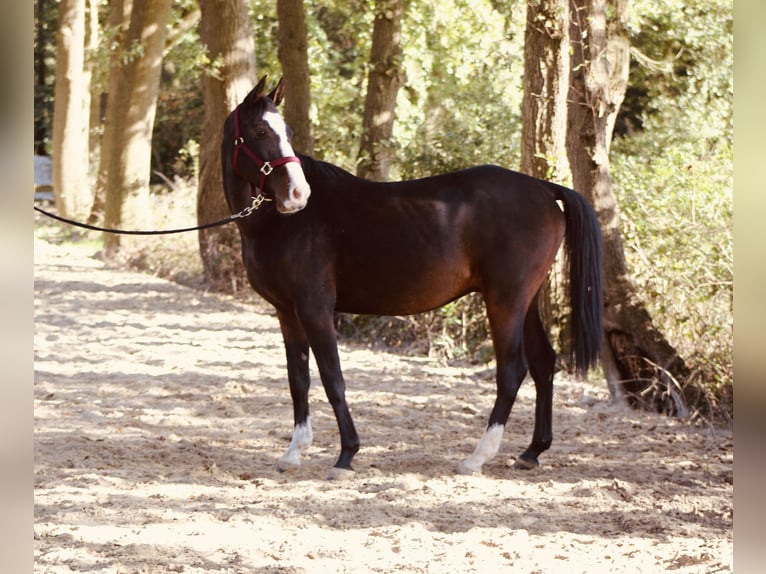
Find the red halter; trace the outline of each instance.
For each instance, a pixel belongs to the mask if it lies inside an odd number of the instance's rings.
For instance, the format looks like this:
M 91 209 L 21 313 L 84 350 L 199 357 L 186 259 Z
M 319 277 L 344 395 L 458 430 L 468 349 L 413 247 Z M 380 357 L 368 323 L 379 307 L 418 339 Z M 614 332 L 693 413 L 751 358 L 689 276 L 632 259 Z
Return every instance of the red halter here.
M 295 162 L 301 164 L 300 158 L 293 156 L 288 156 L 268 161 L 263 160 L 245 144 L 245 141 L 241 134 L 239 119 L 239 106 L 233 111 L 234 131 L 234 144 L 233 167 L 236 174 L 249 182 L 253 196 L 263 193 L 265 181 L 266 177 L 271 174 L 274 168 L 288 163 Z M 259 167 L 261 175 L 258 187 L 256 188 L 253 182 L 247 179 L 239 170 L 237 166 L 240 149 Z

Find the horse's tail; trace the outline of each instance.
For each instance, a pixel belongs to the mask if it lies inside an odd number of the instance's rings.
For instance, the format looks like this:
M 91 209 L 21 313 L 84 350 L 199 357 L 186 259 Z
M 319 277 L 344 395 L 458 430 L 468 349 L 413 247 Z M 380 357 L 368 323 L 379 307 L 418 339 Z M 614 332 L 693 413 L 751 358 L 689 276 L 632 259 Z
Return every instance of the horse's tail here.
M 557 199 L 563 202 L 566 222 L 565 249 L 571 310 L 571 336 L 570 357 L 574 364 L 576 373 L 583 376 L 598 363 L 601 349 L 603 333 L 602 322 L 603 300 L 602 289 L 602 238 L 599 222 L 593 209 L 586 199 L 578 193 L 562 186 L 551 184 Z

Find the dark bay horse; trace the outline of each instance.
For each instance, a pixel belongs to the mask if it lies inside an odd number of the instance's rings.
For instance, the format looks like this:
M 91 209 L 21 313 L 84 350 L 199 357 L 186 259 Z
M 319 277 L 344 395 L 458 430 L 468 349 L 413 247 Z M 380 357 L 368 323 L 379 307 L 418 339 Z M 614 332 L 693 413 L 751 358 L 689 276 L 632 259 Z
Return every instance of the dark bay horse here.
M 503 431 L 522 380 L 529 369 L 536 386 L 535 428 L 530 446 L 518 457 L 517 468 L 532 468 L 551 443 L 552 396 L 555 355 L 539 317 L 538 292 L 561 244 L 565 241 L 571 309 L 572 361 L 580 375 L 598 362 L 602 334 L 601 237 L 598 222 L 590 205 L 573 190 L 498 167 L 487 165 L 418 180 L 389 183 L 367 182 L 333 165 L 293 152 L 289 130 L 276 108 L 284 96 L 284 82 L 266 95 L 264 77 L 225 122 L 222 150 L 224 193 L 232 213 L 268 200 L 248 217 L 237 221 L 242 241 L 243 259 L 250 285 L 276 309 L 286 349 L 288 377 L 294 412 L 294 432 L 289 448 L 277 463 L 281 471 L 300 464 L 301 453 L 311 445 L 312 433 L 309 412 L 309 348 L 314 354 L 322 383 L 339 425 L 342 450 L 330 476 L 335 478 L 349 472 L 360 443 L 345 397 L 345 385 L 338 354 L 333 316 L 337 312 L 384 315 L 413 314 L 437 308 L 470 292 L 480 291 L 485 301 L 497 361 L 497 396 L 485 431 L 473 453 L 458 468 L 459 473 L 480 473 L 483 464 L 498 452 Z

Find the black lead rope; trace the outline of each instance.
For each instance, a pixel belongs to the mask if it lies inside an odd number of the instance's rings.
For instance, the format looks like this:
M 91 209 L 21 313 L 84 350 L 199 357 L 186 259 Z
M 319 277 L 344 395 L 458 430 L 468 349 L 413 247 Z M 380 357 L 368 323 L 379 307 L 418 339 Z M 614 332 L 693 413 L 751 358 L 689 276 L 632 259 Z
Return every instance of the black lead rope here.
M 148 231 L 144 230 L 126 230 L 105 228 L 71 220 L 49 212 L 35 205 L 34 210 L 40 212 L 48 217 L 70 225 L 94 231 L 116 234 L 133 235 L 161 235 L 181 233 L 206 229 L 227 224 L 239 219 L 247 217 L 261 206 L 264 201 L 273 201 L 262 194 L 260 194 L 252 198 L 252 204 L 239 212 L 219 221 L 197 226 L 177 229 Z

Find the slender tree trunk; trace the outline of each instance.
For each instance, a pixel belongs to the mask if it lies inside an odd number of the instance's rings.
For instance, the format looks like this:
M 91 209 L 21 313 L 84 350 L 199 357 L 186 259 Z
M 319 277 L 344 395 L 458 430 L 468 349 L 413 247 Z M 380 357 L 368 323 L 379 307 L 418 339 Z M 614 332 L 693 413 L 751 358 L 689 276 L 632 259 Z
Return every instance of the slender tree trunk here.
M 284 118 L 293 131 L 293 146 L 297 151 L 313 156 L 313 135 L 310 117 L 311 102 L 310 89 L 310 78 L 308 60 L 308 43 L 303 0 L 277 0 L 277 9 L 279 24 L 278 44 L 279 58 L 287 86 L 284 107 Z
M 35 44 L 34 55 L 35 83 L 34 87 L 35 109 L 34 137 L 35 145 L 35 155 L 46 156 L 50 153 L 47 144 L 49 137 L 50 111 L 46 101 L 48 72 L 49 66 L 49 52 L 48 47 L 50 34 L 56 32 L 45 25 L 45 20 L 42 16 L 50 11 L 50 0 L 35 0 Z
M 255 51 L 252 28 L 248 16 L 247 5 L 244 0 L 200 0 L 201 15 L 200 26 L 200 35 L 211 61 L 220 61 L 221 66 L 215 75 L 207 73 L 202 76 L 202 89 L 205 107 L 200 152 L 200 174 L 197 202 L 198 222 L 202 224 L 226 217 L 230 213 L 223 192 L 220 150 L 223 126 L 226 117 L 247 94 L 254 84 L 256 72 Z M 230 225 L 199 231 L 199 244 L 206 280 L 215 288 L 236 290 L 238 285 L 245 280 L 239 235 L 235 226 Z
M 521 171 L 538 178 L 555 181 L 565 185 L 572 185 L 566 147 L 567 120 L 568 108 L 567 101 L 570 69 L 569 0 L 528 0 L 527 7 L 524 54 L 525 63 L 522 102 Z M 540 299 L 541 315 L 551 338 L 558 341 L 561 356 L 568 356 L 567 347 L 569 343 L 567 307 L 564 292 L 563 257 L 559 257 L 542 289 Z
M 522 102 L 521 171 L 538 178 L 550 180 L 566 185 L 571 178 L 566 148 L 567 114 L 567 102 L 570 66 L 569 59 L 569 0 L 530 0 L 527 4 L 527 17 L 524 52 L 524 90 Z
M 450 114 L 444 104 L 441 87 L 445 77 L 451 77 L 446 67 L 446 63 L 443 58 L 433 57 L 429 72 L 429 81 L 426 90 L 426 99 L 424 107 L 424 116 L 419 136 L 423 141 L 424 146 L 431 148 L 444 136 L 444 124 Z M 433 52 L 439 49 L 440 36 L 442 32 L 441 27 L 435 24 L 431 24 L 425 29 L 426 45 L 426 50 Z
M 148 191 L 151 167 L 151 143 L 160 79 L 162 56 L 172 0 L 132 0 L 124 0 L 116 9 L 115 18 L 130 21 L 125 34 L 119 45 L 119 54 L 113 54 L 110 69 L 110 81 L 99 175 L 99 182 L 103 185 L 105 202 L 104 223 L 106 227 L 142 226 L 142 215 L 148 211 Z M 114 256 L 120 248 L 120 235 L 104 234 L 104 252 L 109 257 Z
M 404 0 L 375 0 L 375 17 L 368 80 L 363 119 L 362 135 L 357 168 L 357 175 L 364 178 L 379 181 L 386 181 L 390 176 L 393 153 L 393 145 L 392 136 L 397 94 L 405 79 L 405 74 L 402 64 L 401 25 L 404 9 Z
M 94 197 L 88 222 L 92 224 L 97 223 L 103 219 L 105 208 L 108 170 L 113 163 L 112 156 L 118 152 L 113 143 L 125 129 L 124 122 L 126 118 L 124 114 L 108 114 L 108 108 L 111 96 L 112 105 L 116 106 L 125 103 L 117 101 L 123 92 L 123 76 L 119 71 L 121 67 L 123 47 L 126 43 L 126 37 L 129 26 L 133 0 L 111 0 L 109 7 L 109 28 L 113 31 L 112 48 L 109 55 L 109 71 L 106 92 L 100 99 L 105 103 L 103 126 L 99 156 L 99 164 Z
M 636 406 L 673 414 L 686 415 L 686 409 L 676 381 L 681 381 L 689 374 L 686 366 L 675 350 L 655 327 L 637 292 L 627 267 L 621 231 L 619 208 L 613 191 L 609 168 L 609 151 L 613 126 L 627 86 L 629 55 L 627 37 L 622 26 L 627 10 L 627 0 L 572 0 L 572 79 L 570 91 L 570 130 L 568 140 L 569 157 L 575 187 L 587 195 L 598 215 L 604 238 L 604 293 L 605 305 L 603 365 L 611 393 L 616 399 L 625 400 Z M 612 17 L 607 21 L 607 7 Z
M 61 215 L 77 217 L 86 213 L 91 201 L 88 177 L 88 162 L 82 160 L 89 157 L 89 137 L 90 77 L 85 68 L 85 40 L 86 0 L 61 0 L 59 7 L 59 20 L 57 38 L 55 95 L 53 131 L 53 182 L 57 209 Z
M 90 100 L 89 121 L 89 135 L 88 133 L 90 155 L 89 160 L 89 165 L 97 170 L 98 166 L 98 152 L 100 145 L 100 129 L 102 121 L 102 96 L 103 86 L 100 86 L 94 73 L 95 69 L 95 64 L 92 59 L 94 54 L 98 48 L 100 40 L 100 26 L 99 21 L 98 0 L 87 0 L 88 8 L 86 26 L 86 71 L 89 75 Z

